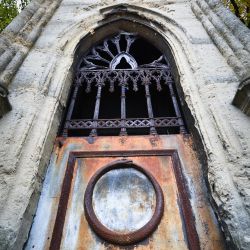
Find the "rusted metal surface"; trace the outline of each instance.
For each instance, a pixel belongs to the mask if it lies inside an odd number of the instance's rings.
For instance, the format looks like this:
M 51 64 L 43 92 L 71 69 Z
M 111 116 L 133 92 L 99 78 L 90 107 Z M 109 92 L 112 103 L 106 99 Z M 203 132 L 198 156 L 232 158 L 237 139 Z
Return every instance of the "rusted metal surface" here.
M 101 45 L 93 47 L 90 53 L 80 59 L 78 66 L 78 71 L 89 69 L 95 70 L 102 69 L 113 69 L 111 70 L 117 69 L 120 62 L 124 57 L 128 65 L 127 68 L 134 69 L 138 68 L 138 58 L 133 57 L 133 51 L 131 51 L 131 46 L 133 46 L 134 42 L 139 38 L 136 34 L 132 33 L 125 32 L 121 32 L 116 35 L 108 39 L 105 39 Z M 166 67 L 166 63 L 162 62 L 162 55 L 158 60 L 154 60 L 153 62 L 145 64 L 140 65 L 141 68 L 159 68 Z M 143 57 L 140 61 L 144 62 Z M 124 43 L 126 44 L 124 47 Z
M 58 209 L 53 232 L 50 246 L 50 250 L 53 250 L 60 249 L 60 246 L 63 229 L 65 218 L 65 214 L 66 216 L 68 202 L 69 194 L 70 191 L 74 168 L 71 166 L 75 163 L 75 159 L 73 154 L 69 156 L 68 165 L 67 169 L 66 170 L 64 179 L 61 191 L 60 201 L 59 202 Z
M 159 223 L 163 214 L 164 206 L 164 200 L 162 191 L 159 185 L 153 176 L 147 171 L 143 168 L 139 166 L 134 164 L 129 160 L 118 160 L 120 161 L 113 162 L 102 168 L 95 173 L 89 182 L 89 183 L 85 192 L 84 205 L 86 217 L 89 223 L 96 233 L 101 237 L 109 242 L 116 244 L 123 245 L 127 245 L 136 243 L 143 240 L 147 237 L 155 230 Z M 106 173 L 112 170 L 122 169 L 126 169 L 128 168 L 132 168 L 137 170 L 144 174 L 149 180 L 152 184 L 154 188 L 156 196 L 156 203 L 153 215 L 147 223 L 137 230 L 130 232 L 116 232 L 105 227 L 99 220 L 96 215 L 94 211 L 92 198 L 93 192 L 95 185 L 99 179 Z M 110 214 L 112 221 L 112 216 L 116 217 L 115 214 L 116 210 L 112 210 Z M 126 228 L 131 228 L 129 219 L 126 223 Z M 112 185 L 112 182 L 107 184 Z M 113 188 L 111 185 L 109 189 Z M 144 195 L 145 192 L 140 194 Z M 135 204 L 137 202 L 132 202 Z M 133 191 L 136 192 L 136 189 Z M 129 212 L 133 213 L 134 211 Z M 105 215 L 108 216 L 108 213 Z M 143 211 L 139 212 L 142 213 Z M 109 206 L 109 204 L 106 205 Z
M 170 216 L 174 217 L 176 221 L 177 220 L 179 219 L 179 227 L 178 231 L 175 224 L 174 224 L 170 226 L 175 228 L 172 230 L 177 234 L 180 242 L 179 242 L 177 246 L 181 249 L 187 249 L 189 246 L 189 249 L 199 249 L 199 240 L 197 236 L 196 230 L 194 225 L 194 221 L 192 218 L 191 220 L 184 216 L 184 220 L 182 222 L 182 219 L 181 214 L 184 212 L 179 210 L 183 208 L 181 207 L 177 204 L 177 200 L 180 200 L 181 205 L 184 201 L 181 200 L 182 196 L 179 196 L 178 199 L 176 197 L 175 202 L 176 209 L 175 214 Z M 110 241 L 114 242 L 113 237 L 117 237 L 116 238 L 120 244 L 124 244 L 129 242 L 130 240 L 129 238 L 125 238 L 126 240 L 125 242 L 123 241 L 122 240 L 125 236 L 119 237 L 114 232 L 113 234 L 109 231 L 104 228 L 102 228 L 102 225 L 98 225 L 100 226 L 95 228 L 95 231 L 100 231 L 100 227 L 102 229 L 100 234 L 105 237 L 109 239 L 109 241 Z M 158 159 L 157 155 L 157 151 L 154 151 L 155 155 L 153 159 L 154 160 L 150 159 L 151 151 L 144 151 L 144 155 L 149 157 L 145 157 L 148 165 L 149 161 L 151 163 L 149 167 L 155 171 L 157 160 Z M 141 239 L 145 237 L 144 233 L 148 234 L 148 230 L 139 230 L 139 239 Z M 92 162 L 88 162 L 88 169 L 94 169 L 93 164 L 97 163 L 96 162 L 96 157 L 94 161 L 92 158 Z M 72 158 L 77 156 L 78 158 L 82 158 L 85 156 L 84 153 L 80 152 L 75 152 L 75 154 Z M 192 213 L 190 203 L 188 207 L 186 204 L 184 205 L 185 209 L 189 209 L 189 211 L 185 213 L 191 215 L 192 215 Z M 187 222 L 193 230 L 193 231 L 188 230 L 187 231 L 185 226 L 182 225 L 186 225 Z M 179 182 L 183 181 L 183 177 L 178 175 L 174 177 L 177 179 L 180 179 Z M 62 244 L 66 244 L 65 249 L 67 249 L 67 242 L 69 242 L 70 241 L 66 238 Z M 56 225 L 53 234 L 59 234 L 58 231 L 57 233 L 58 227 Z M 69 226 L 67 231 L 67 228 L 64 234 L 65 236 L 69 234 L 68 232 L 70 231 L 70 227 Z M 161 175 L 156 177 L 160 178 L 160 176 L 164 176 L 164 169 L 161 169 Z M 91 223 L 93 227 L 95 225 L 98 223 L 96 219 Z M 102 156 L 105 160 L 106 156 L 106 152 L 102 152 Z M 60 211 L 59 214 L 59 220 L 61 219 L 63 222 L 63 218 L 60 217 L 62 213 Z M 128 236 L 130 237 L 132 242 L 133 242 L 133 240 L 137 241 L 131 237 L 134 235 L 132 234 Z M 171 154 L 171 152 L 165 151 L 165 155 L 167 155 Z M 118 151 L 116 156 L 119 156 L 122 152 Z M 67 200 L 63 201 L 64 200 L 60 200 L 64 203 L 67 203 Z M 176 185 L 176 181 L 176 180 L 171 184 Z M 189 200 L 185 200 L 185 203 L 188 203 L 189 203 Z M 73 166 L 72 162 L 71 161 L 70 164 L 72 168 Z M 178 191 L 177 190 L 178 193 L 184 191 L 182 190 Z M 100 166 L 101 168 L 100 163 L 100 162 L 96 164 Z M 60 210 L 63 205 L 61 207 L 59 203 L 59 208 Z M 92 171 L 93 175 L 97 173 Z M 132 158 L 132 151 L 131 151 L 130 154 Z M 145 159 L 143 162 L 145 167 Z M 61 234 L 61 229 L 60 227 L 59 231 Z M 163 151 L 160 151 L 161 154 L 163 154 Z M 140 161 L 144 158 L 139 158 Z M 136 155 L 136 151 L 135 150 L 134 155 Z M 93 213 L 92 212 L 92 217 L 94 217 Z M 89 219 L 90 221 L 90 217 L 86 217 Z M 169 241 L 174 241 L 173 239 Z M 178 214 L 176 211 L 179 211 Z M 155 227 L 155 224 L 152 225 Z M 176 218 L 176 214 L 177 214 L 177 218 Z M 186 240 L 185 242 L 185 238 L 187 238 Z M 173 242 L 171 242 L 172 244 L 173 246 Z M 57 249 L 59 248 L 55 248 L 53 249 Z M 157 219 L 159 219 L 158 216 Z M 164 243 L 167 244 L 167 242 Z M 55 247 L 55 245 L 52 246 Z M 176 158 L 175 161 L 177 160 Z M 160 212 L 159 210 L 158 213 Z
M 180 162 L 178 155 L 179 154 L 175 151 L 172 156 L 172 159 L 174 167 L 174 171 L 176 178 L 177 186 L 179 191 L 180 203 L 180 213 L 183 214 L 184 223 L 183 224 L 187 233 L 187 239 L 189 247 L 189 249 L 195 250 L 199 250 L 200 248 L 200 244 L 198 235 L 196 230 L 195 223 L 190 223 L 191 221 L 195 221 L 190 202 L 190 199 L 189 188 L 185 179 L 182 173 Z
M 96 86 L 99 87 L 98 85 L 105 86 L 109 87 L 109 92 L 113 93 L 118 86 L 122 86 L 126 88 L 130 87 L 134 92 L 138 91 L 140 87 L 149 84 L 153 84 L 159 93 L 164 85 L 172 85 L 174 82 L 170 71 L 170 67 L 168 63 L 167 63 L 161 67 L 144 68 L 132 69 L 128 69 L 120 70 L 122 69 L 111 70 L 107 69 L 103 70 L 97 70 L 81 69 L 78 73 L 75 86 L 83 87 L 86 93 L 90 93 Z
M 49 184 L 43 189 L 43 198 L 39 204 L 33 227 L 31 231 L 31 236 L 26 249 L 47 249 L 54 244 L 51 240 L 53 230 L 59 230 L 53 234 L 61 236 L 61 242 L 56 245 L 62 249 L 163 249 L 194 249 L 217 250 L 224 249 L 224 243 L 214 215 L 207 199 L 206 190 L 203 185 L 201 168 L 190 146 L 191 141 L 186 136 L 184 140 L 182 135 L 157 136 L 153 145 L 151 136 L 142 136 L 128 137 L 122 143 L 119 137 L 98 137 L 90 145 L 85 138 L 66 138 L 60 145 L 56 146 L 45 182 Z M 87 185 L 96 172 L 106 165 L 116 160 L 126 159 L 142 167 L 154 177 L 161 187 L 164 197 L 164 213 L 160 223 L 154 233 L 145 240 L 126 247 L 122 247 L 107 242 L 98 237 L 90 228 L 85 216 L 84 205 L 84 196 Z M 69 176 L 71 184 L 67 187 L 66 200 L 61 199 L 66 195 L 60 194 L 65 188 L 64 180 L 67 162 L 72 169 Z M 60 227 L 55 225 L 55 221 L 58 216 L 65 223 Z M 65 216 L 58 210 L 64 211 L 63 206 L 67 207 Z M 60 206 L 59 202 L 68 203 Z M 70 161 L 69 156 L 74 160 Z M 176 165 L 176 160 L 180 163 Z
M 126 128 L 137 128 L 150 127 L 151 134 L 157 134 L 155 128 L 156 127 L 180 127 L 181 132 L 185 132 L 185 128 L 179 107 L 178 106 L 176 95 L 173 88 L 174 83 L 169 68 L 165 68 L 161 69 L 149 69 L 127 70 L 115 70 L 109 71 L 105 70 L 93 71 L 83 71 L 76 81 L 77 83 L 72 98 L 64 128 L 65 136 L 67 136 L 67 131 L 77 129 L 92 129 L 91 136 L 97 136 L 97 129 L 116 128 L 121 128 L 121 135 L 126 135 Z M 98 119 L 101 100 L 101 91 L 107 84 L 107 82 L 114 83 L 121 88 L 121 117 L 114 119 Z M 156 84 L 158 91 L 161 91 L 162 87 L 160 87 L 162 82 L 169 87 L 170 94 L 169 99 L 171 97 L 176 116 L 172 117 L 154 117 L 149 85 Z M 145 89 L 148 117 L 142 118 L 126 118 L 126 89 L 133 88 L 137 92 L 140 85 L 142 85 Z M 97 91 L 95 107 L 93 113 L 93 119 L 71 119 L 77 94 L 80 88 L 87 88 L 84 90 L 88 93 L 91 89 L 97 87 Z M 112 74 L 112 80 L 110 78 Z
M 122 169 L 114 169 L 103 175 L 97 182 L 94 188 L 92 198 L 93 208 L 97 218 L 104 226 L 113 231 L 121 233 L 130 233 L 139 229 L 148 223 L 152 217 L 155 210 L 156 202 L 156 196 L 154 188 L 150 180 L 141 172 L 133 168 L 130 167 Z
M 149 133 L 156 136 L 157 132 L 156 127 L 165 127 L 163 128 L 174 127 L 179 128 L 178 132 L 173 133 L 185 133 L 185 128 L 183 120 L 177 100 L 176 93 L 174 89 L 174 81 L 172 76 L 170 64 L 165 56 L 161 55 L 159 58 L 155 58 L 154 62 L 139 65 L 138 62 L 143 62 L 144 59 L 135 54 L 131 51 L 131 47 L 138 38 L 136 34 L 121 32 L 112 38 L 104 40 L 102 45 L 96 46 L 92 48 L 91 52 L 79 60 L 75 76 L 75 81 L 73 93 L 68 110 L 63 132 L 63 136 L 67 137 L 70 130 L 74 135 L 74 129 L 82 130 L 91 129 L 90 136 L 98 136 L 98 129 L 116 128 L 120 128 L 120 135 L 127 135 L 127 128 L 136 128 L 138 129 L 150 127 Z M 150 92 L 150 88 L 156 88 L 158 92 L 162 91 L 164 86 L 167 86 L 169 94 L 166 98 L 171 100 L 174 108 L 173 117 L 159 117 L 155 117 Z M 102 90 L 108 87 L 110 94 L 116 91 L 120 91 L 120 103 L 113 105 L 120 105 L 120 117 L 107 117 L 107 119 L 99 120 Z M 145 97 L 145 103 L 147 106 L 148 117 L 135 117 L 131 119 L 127 119 L 127 107 L 126 92 L 133 89 L 133 92 L 141 91 Z M 85 119 L 82 117 L 73 118 L 73 113 L 77 105 L 77 98 L 84 98 L 83 94 L 79 94 L 83 88 L 86 95 L 95 89 L 97 94 L 96 95 L 95 106 L 93 112 L 92 119 Z M 123 58 L 128 65 L 124 68 L 118 67 Z M 167 105 L 166 109 L 172 110 Z
M 92 125 L 91 127 L 92 129 L 90 135 L 93 136 L 97 136 L 97 128 L 98 126 L 97 121 L 99 117 L 99 113 L 100 105 L 101 94 L 103 83 L 102 81 L 98 81 L 97 85 L 98 87 L 96 98 L 94 113 L 93 120 L 92 120 L 94 124 L 90 124 Z M 78 128 L 79 130 L 79 127 Z
M 164 128 L 169 127 L 179 127 L 183 125 L 183 124 L 184 123 L 179 121 L 179 117 L 161 117 L 157 118 L 138 118 L 134 119 L 130 118 L 122 119 L 100 119 L 96 120 L 86 119 L 73 119 L 67 122 L 67 128 L 71 130 L 80 129 L 89 129 L 93 128 L 97 129 L 106 128 L 123 128 L 121 127 L 130 128 L 149 128 L 153 126 L 156 128 L 160 127 Z M 95 132 L 94 134 L 90 134 L 93 135 L 97 135 Z M 126 132 L 125 134 L 122 135 L 126 135 Z

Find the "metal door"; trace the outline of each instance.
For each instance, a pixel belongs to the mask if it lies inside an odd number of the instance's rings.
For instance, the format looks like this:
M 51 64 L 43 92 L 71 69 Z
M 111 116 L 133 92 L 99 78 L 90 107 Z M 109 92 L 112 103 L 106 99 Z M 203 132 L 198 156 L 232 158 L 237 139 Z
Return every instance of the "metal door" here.
M 158 249 L 217 249 L 224 249 L 224 242 L 214 215 L 208 201 L 200 166 L 191 147 L 191 140 L 188 136 L 180 135 L 157 136 L 98 137 L 93 141 L 89 142 L 84 138 L 58 138 L 46 177 L 34 222 L 26 249 Z M 163 215 L 154 231 L 138 242 L 124 246 L 113 244 L 98 235 L 88 223 L 84 209 L 84 198 L 86 187 L 96 172 L 108 164 L 125 160 L 139 166 L 151 174 L 161 188 L 164 199 L 163 207 L 164 207 Z M 111 209 L 106 216 L 117 218 Z M 145 205 L 142 201 L 142 213 L 145 209 Z M 100 192 L 98 200 L 102 198 L 102 192 Z M 113 204 L 107 204 L 107 210 Z M 146 190 L 145 195 L 149 195 Z

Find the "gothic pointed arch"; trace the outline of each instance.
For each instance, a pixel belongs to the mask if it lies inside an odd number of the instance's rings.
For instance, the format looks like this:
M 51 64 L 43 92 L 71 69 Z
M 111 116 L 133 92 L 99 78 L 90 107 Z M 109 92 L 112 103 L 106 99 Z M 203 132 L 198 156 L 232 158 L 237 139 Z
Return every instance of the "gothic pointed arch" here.
M 179 105 L 170 63 L 168 57 L 145 39 L 136 33 L 132 33 L 127 31 L 119 30 L 116 34 L 106 37 L 92 46 L 86 53 L 79 56 L 75 66 L 75 73 L 74 88 L 67 114 L 65 122 L 63 135 L 68 136 L 105 135 L 150 134 L 172 134 L 185 132 L 185 127 L 184 122 Z M 94 94 L 89 94 L 94 91 Z

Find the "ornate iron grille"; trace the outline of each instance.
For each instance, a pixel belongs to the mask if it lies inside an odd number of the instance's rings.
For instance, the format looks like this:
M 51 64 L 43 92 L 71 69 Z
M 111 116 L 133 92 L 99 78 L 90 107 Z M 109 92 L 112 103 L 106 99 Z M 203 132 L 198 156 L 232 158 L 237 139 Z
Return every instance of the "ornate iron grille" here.
M 90 136 L 98 136 L 98 129 L 120 129 L 120 135 L 127 135 L 127 130 L 131 128 L 136 129 L 149 128 L 150 134 L 157 135 L 157 128 L 167 128 L 174 127 L 179 128 L 179 132 L 184 133 L 185 129 L 174 88 L 174 83 L 169 64 L 166 58 L 162 55 L 151 63 L 138 66 L 137 61 L 130 52 L 131 47 L 136 40 L 138 36 L 128 33 L 122 32 L 113 38 L 105 40 L 102 46 L 97 46 L 93 48 L 90 54 L 82 58 L 77 69 L 72 98 L 69 107 L 63 131 L 63 136 L 68 136 L 69 131 L 80 130 L 90 130 Z M 169 93 L 174 109 L 175 116 L 167 117 L 154 117 L 154 111 L 152 106 L 152 102 L 150 90 L 150 86 L 154 86 L 160 93 L 165 85 L 168 89 Z M 120 117 L 113 119 L 100 119 L 99 116 L 103 88 L 108 88 L 110 93 L 120 91 Z M 147 106 L 148 117 L 143 117 L 131 118 L 126 116 L 126 92 L 129 90 L 136 92 L 143 89 Z M 75 107 L 76 99 L 80 90 L 84 89 L 86 95 L 90 93 L 96 87 L 96 96 L 92 119 L 72 118 L 72 114 Z M 119 68 L 124 62 L 127 68 L 123 69 Z

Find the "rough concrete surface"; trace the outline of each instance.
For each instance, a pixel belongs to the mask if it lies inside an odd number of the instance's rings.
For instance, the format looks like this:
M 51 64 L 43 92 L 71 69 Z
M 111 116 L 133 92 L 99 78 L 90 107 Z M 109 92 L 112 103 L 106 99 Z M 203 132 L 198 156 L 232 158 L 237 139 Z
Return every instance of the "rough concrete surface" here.
M 34 0 L 13 22 L 0 36 L 0 82 L 10 90 L 9 99 L 13 109 L 0 119 L 0 249 L 21 249 L 26 242 L 35 211 L 45 171 L 49 161 L 54 141 L 72 81 L 70 69 L 78 42 L 89 33 L 94 34 L 94 30 L 105 17 L 99 9 L 121 3 L 128 3 L 127 14 L 135 13 L 149 25 L 161 34 L 168 42 L 177 65 L 180 77 L 180 86 L 183 91 L 185 101 L 192 115 L 195 128 L 201 140 L 207 160 L 207 178 L 214 204 L 214 207 L 229 244 L 239 249 L 250 249 L 250 241 L 250 119 L 231 103 L 241 80 L 249 74 L 250 32 L 237 20 L 216 0 L 199 0 L 195 1 L 177 0 L 146 1 L 141 0 L 125 1 L 94 1 L 70 0 L 54 1 L 53 7 L 50 0 Z

